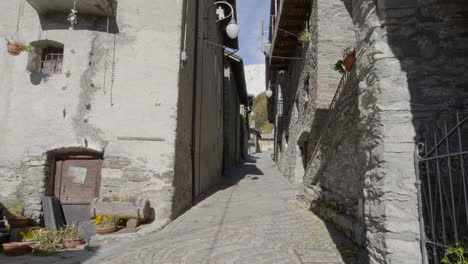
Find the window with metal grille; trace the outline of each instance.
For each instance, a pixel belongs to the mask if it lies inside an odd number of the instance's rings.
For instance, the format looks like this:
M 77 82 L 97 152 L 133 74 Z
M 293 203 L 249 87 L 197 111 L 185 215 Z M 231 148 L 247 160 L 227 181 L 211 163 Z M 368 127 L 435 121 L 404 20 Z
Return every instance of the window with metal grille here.
M 63 48 L 60 48 L 49 47 L 42 49 L 41 60 L 41 72 L 45 74 L 51 74 L 62 73 L 63 57 Z

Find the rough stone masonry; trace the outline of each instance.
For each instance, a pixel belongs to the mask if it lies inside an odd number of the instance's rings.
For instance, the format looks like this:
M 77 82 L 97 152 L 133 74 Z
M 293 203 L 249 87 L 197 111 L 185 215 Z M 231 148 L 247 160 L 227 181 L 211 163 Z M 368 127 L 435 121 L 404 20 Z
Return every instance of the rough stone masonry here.
M 346 5 L 340 1 L 314 1 L 310 24 L 312 35 L 308 52 L 298 50 L 297 56 L 306 56 L 306 62 L 293 64 L 291 70 L 279 79 L 285 107 L 283 127 L 278 139 L 278 166 L 285 176 L 297 183 L 303 183 L 303 189 L 297 197 L 306 206 L 320 213 L 323 218 L 331 220 L 356 242 L 367 248 L 369 263 L 386 263 L 411 264 L 422 263 L 414 156 L 415 145 L 433 129 L 443 129 L 443 121 L 453 119 L 456 111 L 467 114 L 468 100 L 468 61 L 467 42 L 468 4 L 457 1 L 436 1 L 354 0 Z M 355 32 L 357 57 L 355 68 L 350 74 L 331 111 L 326 107 L 320 108 L 320 101 L 327 96 L 319 87 L 325 83 L 333 90 L 339 78 L 331 76 L 327 82 L 320 81 L 321 72 L 327 72 L 340 57 L 337 51 L 327 52 L 336 58 L 327 60 L 325 56 L 320 57 L 320 39 L 330 31 L 324 26 L 339 23 L 341 15 L 349 17 L 349 24 L 343 23 L 337 28 L 353 27 Z M 346 32 L 337 32 L 340 36 L 332 37 L 323 45 L 335 46 L 334 40 L 345 43 L 341 38 Z M 305 141 L 308 145 L 307 158 L 301 157 Z M 329 12 L 338 17 L 320 16 Z

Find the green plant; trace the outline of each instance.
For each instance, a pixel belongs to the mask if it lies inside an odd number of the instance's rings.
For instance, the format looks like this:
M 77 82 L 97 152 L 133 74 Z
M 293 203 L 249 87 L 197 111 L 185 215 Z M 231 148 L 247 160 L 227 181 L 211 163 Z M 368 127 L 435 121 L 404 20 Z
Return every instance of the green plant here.
M 7 217 L 12 218 L 24 216 L 24 208 L 22 203 L 17 201 L 18 202 L 13 202 L 13 203 L 7 206 L 6 215 Z
M 297 36 L 299 42 L 302 43 L 306 41 L 310 38 L 311 34 L 308 30 L 304 29 L 304 30 L 300 32 Z
M 445 255 L 441 262 L 447 264 L 468 264 L 468 244 L 466 243 L 458 243 L 454 246 L 450 247 L 446 249 Z
M 23 240 L 32 239 L 36 239 L 36 234 L 35 230 L 38 230 L 42 228 L 39 227 L 33 227 L 29 229 L 28 232 L 24 233 L 25 232 L 20 232 L 20 234 L 23 238 Z
M 21 50 L 29 53 L 32 52 L 32 46 L 22 43 L 18 44 L 20 45 Z
M 345 72 L 345 70 L 343 64 L 343 60 L 338 60 L 334 66 L 333 70 L 334 70 L 342 74 L 346 73 Z
M 59 231 L 59 235 L 64 239 L 74 239 L 78 238 L 78 228 L 74 225 L 67 225 L 67 226 Z
M 39 250 L 42 251 L 49 252 L 53 252 L 63 247 L 62 243 L 63 239 L 63 235 L 62 237 L 60 233 L 61 232 L 60 230 L 54 231 L 47 228 L 40 228 L 42 229 L 34 230 L 35 234 L 35 239 L 38 241 L 39 245 Z

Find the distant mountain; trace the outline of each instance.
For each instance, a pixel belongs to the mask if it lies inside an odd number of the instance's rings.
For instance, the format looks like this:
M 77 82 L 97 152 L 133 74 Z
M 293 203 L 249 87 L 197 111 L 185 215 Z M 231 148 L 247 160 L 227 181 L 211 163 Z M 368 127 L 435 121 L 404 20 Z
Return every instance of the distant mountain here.
M 263 64 L 259 64 L 255 65 L 247 65 L 244 67 L 247 87 L 248 93 L 256 96 L 266 90 L 265 81 L 265 65 Z

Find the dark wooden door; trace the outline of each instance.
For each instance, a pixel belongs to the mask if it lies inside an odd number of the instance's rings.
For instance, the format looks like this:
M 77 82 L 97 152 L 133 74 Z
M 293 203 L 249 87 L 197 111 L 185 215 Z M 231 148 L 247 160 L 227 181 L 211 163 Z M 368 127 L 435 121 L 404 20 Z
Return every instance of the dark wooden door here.
M 99 195 L 101 171 L 101 160 L 95 159 L 91 159 L 69 158 L 71 159 L 60 160 L 56 162 L 55 188 L 54 191 L 55 195 L 61 202 L 76 203 L 89 203 L 91 200 Z

